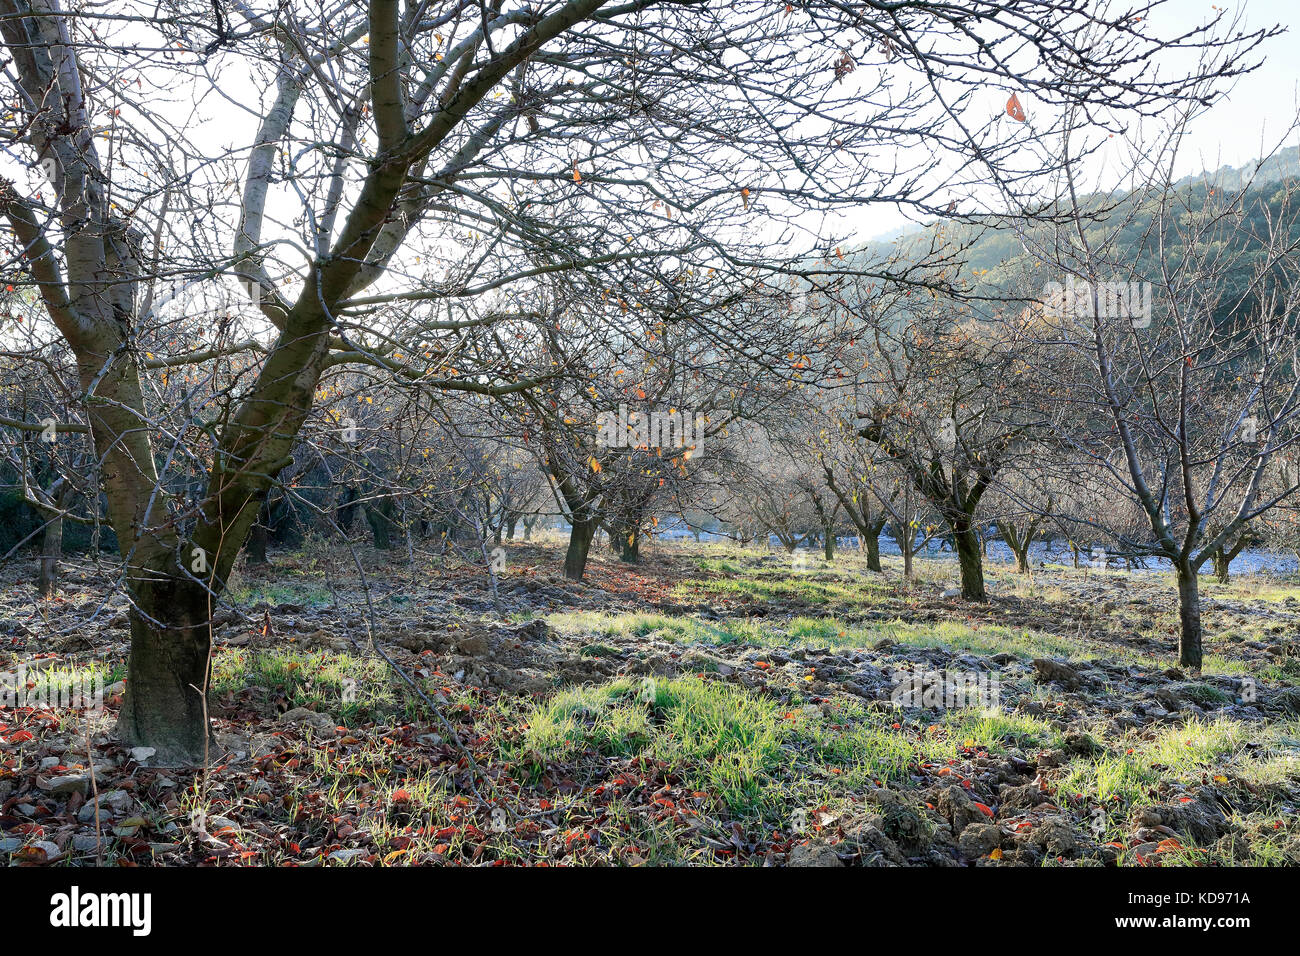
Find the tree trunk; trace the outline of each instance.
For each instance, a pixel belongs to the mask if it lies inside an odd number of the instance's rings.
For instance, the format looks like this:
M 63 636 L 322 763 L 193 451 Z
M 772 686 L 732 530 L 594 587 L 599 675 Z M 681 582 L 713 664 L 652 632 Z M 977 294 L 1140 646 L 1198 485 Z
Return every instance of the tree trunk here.
M 1198 577 L 1196 572 L 1187 561 L 1175 562 L 1179 596 L 1180 637 L 1179 642 L 1179 664 L 1199 672 L 1202 665 L 1202 627 Z
M 200 764 L 210 740 L 203 690 L 207 685 L 210 646 L 209 597 L 203 588 L 188 581 L 173 578 L 137 584 L 129 617 L 131 636 L 126 690 L 118 721 L 118 733 L 124 747 L 149 746 L 158 751 L 152 759 L 157 765 Z
M 982 602 L 986 600 L 986 595 L 983 576 L 980 537 L 973 529 L 967 528 L 954 533 L 953 538 L 960 568 L 962 597 L 966 600 Z
M 267 550 L 269 536 L 267 527 L 259 521 L 252 530 L 246 548 L 246 556 L 248 563 L 263 565 L 268 563 Z
M 590 520 L 576 520 L 572 522 L 569 543 L 565 558 L 564 575 L 568 580 L 581 581 L 584 575 L 589 549 L 597 528 L 597 521 Z
M 619 557 L 620 561 L 634 564 L 639 562 L 639 547 L 640 541 L 639 528 L 634 528 L 630 531 L 619 535 Z
M 341 530 L 345 533 L 349 533 L 354 521 L 357 508 L 356 503 L 358 496 L 356 488 L 347 485 L 342 491 L 339 503 L 336 509 L 336 522 Z
M 835 549 L 835 537 L 833 532 L 829 528 L 824 535 L 823 542 L 824 558 L 828 563 L 834 561 Z
M 62 553 L 63 521 L 62 516 L 54 515 L 49 518 L 44 530 L 40 563 L 38 590 L 40 598 L 45 599 L 52 596 L 57 585 L 59 561 Z
M 1005 542 L 1013 554 L 1016 573 L 1029 574 L 1028 552 L 1033 535 L 1032 525 L 1023 536 L 1012 523 L 998 521 L 997 526 Z
M 380 506 L 367 505 L 365 511 L 366 517 L 371 528 L 373 537 L 373 546 L 378 550 L 390 550 L 392 546 L 391 538 L 393 505 L 391 499 L 385 499 Z
M 881 528 L 877 526 L 873 533 L 864 534 L 859 538 L 865 545 L 867 557 L 867 567 L 870 571 L 883 573 L 880 556 L 879 536 Z
M 252 529 L 246 547 L 246 557 L 249 564 L 268 564 L 267 550 L 269 542 L 269 525 L 271 517 L 270 501 L 264 502 L 259 512 L 259 517 Z
M 1230 561 L 1224 549 L 1221 546 L 1212 553 L 1213 566 L 1216 577 L 1219 582 L 1225 584 L 1229 582 L 1230 578 Z

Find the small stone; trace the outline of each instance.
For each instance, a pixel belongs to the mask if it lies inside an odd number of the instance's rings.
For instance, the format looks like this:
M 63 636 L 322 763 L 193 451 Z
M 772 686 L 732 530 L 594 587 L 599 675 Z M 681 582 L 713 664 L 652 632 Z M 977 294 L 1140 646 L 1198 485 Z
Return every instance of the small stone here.
M 1146 842 L 1133 847 L 1132 851 L 1136 859 L 1140 861 L 1158 854 L 1159 848 L 1158 843 L 1152 842 Z
M 122 790 L 114 790 L 100 795 L 98 802 L 100 809 L 100 823 L 105 822 L 110 811 L 120 814 L 124 814 L 134 806 L 134 800 L 130 794 Z M 96 814 L 96 801 L 91 800 L 78 811 L 78 820 L 83 823 L 94 823 Z
M 99 841 L 95 833 L 81 833 L 73 836 L 71 843 L 74 850 L 80 852 L 96 852 L 99 845 Z
M 90 790 L 90 780 L 88 776 L 72 774 L 49 779 L 43 785 L 38 782 L 39 787 L 54 796 L 69 796 L 75 793 L 80 793 L 84 796 Z
M 1033 659 L 1032 664 L 1040 681 L 1048 681 L 1057 682 L 1071 686 L 1076 685 L 1080 682 L 1080 677 L 1077 671 L 1067 664 L 1049 659 Z
M 958 849 L 962 856 L 969 860 L 979 859 L 989 856 L 994 850 L 999 848 L 1001 841 L 1001 831 L 997 826 L 990 824 L 971 824 L 961 831 L 958 841 Z
M 839 867 L 843 865 L 833 848 L 825 845 L 805 845 L 796 846 L 788 855 L 787 865 L 793 867 Z
M 336 723 L 330 715 L 319 713 L 306 708 L 298 707 L 285 712 L 280 718 L 280 722 L 298 725 L 306 724 L 319 734 L 331 736 L 335 734 Z
M 28 851 L 39 851 L 43 856 L 44 863 L 51 863 L 60 860 L 64 855 L 64 851 L 55 844 L 49 841 L 37 841 L 28 847 Z
M 156 749 L 151 747 L 136 747 L 129 750 L 131 757 L 138 763 L 143 764 L 156 754 Z
M 349 849 L 342 849 L 334 851 L 329 854 L 329 858 L 341 862 L 347 862 L 359 856 L 365 855 L 367 851 L 361 848 L 351 848 Z
M 940 596 L 942 600 L 956 599 L 961 597 L 961 591 L 957 588 L 950 588 L 943 591 Z
M 60 757 L 53 756 L 42 758 L 39 766 L 41 770 L 48 770 L 61 765 L 62 761 Z

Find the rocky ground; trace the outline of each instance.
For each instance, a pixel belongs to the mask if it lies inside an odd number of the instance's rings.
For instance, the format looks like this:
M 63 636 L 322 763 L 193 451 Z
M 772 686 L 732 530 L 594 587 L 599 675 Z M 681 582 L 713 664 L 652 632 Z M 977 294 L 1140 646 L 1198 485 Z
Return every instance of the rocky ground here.
M 562 548 L 553 542 L 512 545 L 495 594 L 484 570 L 422 556 L 410 565 L 367 551 L 359 573 L 349 554 L 320 547 L 273 555 L 271 567 L 242 569 L 217 616 L 211 703 L 219 744 L 205 773 L 153 766 L 148 751 L 124 751 L 111 735 L 125 675 L 126 610 L 105 569 L 72 569 L 54 600 L 35 601 L 27 568 L 11 565 L 0 578 L 0 670 L 51 686 L 98 677 L 109 690 L 104 712 L 0 708 L 0 858 L 21 865 L 737 864 L 762 865 L 1220 865 L 1300 863 L 1300 581 L 1265 578 L 1206 585 L 1207 662 L 1201 675 L 1176 669 L 1176 611 L 1171 583 L 1156 575 L 1043 568 L 1026 578 L 993 566 L 987 605 L 942 597 L 956 576 L 951 561 L 923 561 L 911 585 L 893 564 L 873 575 L 854 554 L 796 571 L 789 556 L 717 545 L 659 545 L 635 568 L 598 555 L 582 585 L 558 577 Z

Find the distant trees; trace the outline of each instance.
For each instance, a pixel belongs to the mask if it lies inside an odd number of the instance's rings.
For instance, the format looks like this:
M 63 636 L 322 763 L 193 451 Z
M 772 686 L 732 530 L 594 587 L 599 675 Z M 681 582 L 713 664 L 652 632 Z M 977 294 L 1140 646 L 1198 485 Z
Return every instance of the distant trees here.
M 1069 177 L 1075 228 L 1048 236 L 1027 232 L 1033 253 L 1059 270 L 1061 278 L 1044 298 L 1042 343 L 1066 358 L 1051 364 L 1059 377 L 1041 387 L 1068 403 L 1066 436 L 1072 458 L 1105 483 L 1107 497 L 1133 503 L 1145 522 L 1141 536 L 1114 529 L 1123 554 L 1164 558 L 1172 566 L 1179 593 L 1179 662 L 1197 670 L 1203 661 L 1199 573 L 1206 561 L 1217 561 L 1224 576 L 1229 558 L 1251 537 L 1254 523 L 1295 497 L 1300 484 L 1280 466 L 1300 441 L 1300 225 L 1296 215 L 1297 184 L 1285 182 L 1268 198 L 1243 190 L 1209 188 L 1191 205 L 1188 192 L 1175 190 L 1167 174 L 1181 130 L 1174 128 L 1169 145 L 1147 168 L 1143 188 L 1125 208 L 1147 212 L 1150 224 L 1137 249 L 1117 243 L 1118 223 L 1098 242 L 1083 226 L 1087 215 Z M 1105 525 L 1105 514 L 1077 516 L 1081 522 Z M 1160 255 L 1166 245 L 1178 247 L 1179 256 Z
M 1023 326 L 1015 320 L 984 324 L 954 305 L 928 300 L 922 303 L 902 302 L 891 308 L 878 308 L 868 315 L 872 327 L 856 383 L 861 436 L 878 447 L 899 468 L 945 524 L 958 558 L 963 599 L 985 601 L 982 549 L 979 532 L 981 504 L 1000 473 L 1015 460 L 1042 421 L 1021 399 L 1032 356 Z
M 554 0 L 504 7 L 435 3 L 232 4 L 228 27 L 205 0 L 171 0 L 165 12 L 128 0 L 70 9 L 53 0 L 0 0 L 0 20 L 13 120 L 0 205 L 7 226 L 4 295 L 39 295 L 43 328 L 60 338 L 76 363 L 77 395 L 64 426 L 87 429 L 107 516 L 121 546 L 131 629 L 130 674 L 118 728 L 124 744 L 154 747 L 159 763 L 201 761 L 210 745 L 206 711 L 213 615 L 236 559 L 315 416 L 327 371 L 352 366 L 403 388 L 504 398 L 537 386 L 557 370 L 535 365 L 548 316 L 532 307 L 549 279 L 563 274 L 581 288 L 581 298 L 631 312 L 652 298 L 669 326 L 697 315 L 691 282 L 710 274 L 730 291 L 709 290 L 709 303 L 744 296 L 766 272 L 819 286 L 867 267 L 831 257 L 836 238 L 820 234 L 805 268 L 772 249 L 800 217 L 884 201 L 922 214 L 971 213 L 976 193 L 1028 208 L 1041 176 L 1067 163 L 1044 146 L 1086 106 L 1097 124 L 1180 101 L 1194 87 L 1151 66 L 1166 44 L 1143 14 L 1117 16 L 1079 4 L 915 3 L 900 8 L 812 1 L 783 8 L 748 0 L 721 5 Z M 552 480 L 584 537 L 600 519 L 591 458 L 553 430 L 532 440 L 552 442 Z M 1195 75 L 1230 79 L 1265 32 L 1243 33 L 1222 15 L 1179 33 L 1178 47 L 1207 53 Z M 690 326 L 717 353 L 764 332 L 743 309 Z M 398 521 L 396 488 L 384 487 L 371 514 L 378 539 Z M 777 355 L 742 345 L 743 362 L 775 367 Z M 1034 121 L 1001 106 L 1013 90 L 1027 102 Z M 872 271 L 883 285 L 906 280 L 884 263 Z M 880 161 L 882 149 L 907 154 L 907 167 Z M 213 294 L 239 282 L 244 302 Z M 582 547 L 567 568 L 580 576 Z

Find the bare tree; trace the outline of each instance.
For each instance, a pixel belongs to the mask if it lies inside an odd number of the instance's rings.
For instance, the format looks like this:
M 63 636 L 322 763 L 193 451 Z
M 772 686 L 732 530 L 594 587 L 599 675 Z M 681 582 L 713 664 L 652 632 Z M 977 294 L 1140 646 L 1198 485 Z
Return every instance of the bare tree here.
M 130 678 L 118 728 L 124 743 L 155 747 L 160 762 L 202 760 L 210 745 L 206 711 L 213 608 L 265 500 L 311 417 L 325 370 L 355 364 L 426 388 L 503 396 L 536 384 L 517 370 L 510 350 L 480 351 L 519 318 L 541 275 L 584 272 L 593 291 L 635 306 L 647 288 L 682 289 L 675 277 L 712 270 L 747 288 L 774 241 L 770 227 L 805 213 L 886 201 L 920 212 L 971 212 L 988 195 L 1021 209 L 1042 174 L 1061 165 L 1041 145 L 1077 117 L 1062 106 L 1087 104 L 1100 125 L 1119 113 L 1150 112 L 1189 95 L 1188 83 L 1149 68 L 1166 39 L 1149 33 L 1147 7 L 1115 16 L 1089 2 L 913 4 L 903 8 L 815 1 L 782 11 L 755 0 L 726 4 L 554 0 L 505 6 L 402 2 L 233 4 L 231 25 L 198 0 L 153 5 L 121 0 L 70 13 L 55 0 L 0 0 L 0 23 L 17 123 L 6 149 L 47 181 L 32 192 L 6 182 L 0 209 L 14 237 L 6 269 L 23 289 L 34 289 L 77 363 L 81 408 L 124 563 L 131 608 Z M 1221 19 L 1182 33 L 1171 45 L 1211 50 L 1202 74 L 1230 78 L 1261 33 L 1220 38 L 1233 25 Z M 1048 123 L 992 119 L 981 94 L 989 87 L 1035 99 Z M 227 305 L 203 318 L 188 310 L 189 297 L 211 293 L 232 276 L 251 292 L 251 307 Z M 208 102 L 222 102 L 221 136 L 245 143 L 234 155 L 203 137 L 199 119 Z M 816 284 L 860 267 L 838 263 L 800 270 Z M 880 147 L 905 151 L 905 166 L 878 163 Z M 835 238 L 819 234 L 806 244 L 835 249 Z M 617 283 L 599 281 L 615 265 L 625 269 Z M 462 367 L 462 347 L 480 360 Z
M 1109 497 L 1134 503 L 1144 522 L 1142 535 L 1107 526 L 1101 516 L 1081 515 L 1078 521 L 1112 533 L 1122 555 L 1167 559 L 1179 586 L 1179 663 L 1198 671 L 1202 662 L 1202 628 L 1198 576 L 1204 562 L 1223 559 L 1249 537 L 1252 523 L 1297 494 L 1297 480 L 1268 480 L 1300 438 L 1300 288 L 1294 183 L 1262 194 L 1246 185 L 1227 189 L 1212 180 L 1193 188 L 1175 188 L 1172 171 L 1182 124 L 1142 170 L 1140 186 L 1095 229 L 1099 214 L 1068 176 L 1072 229 L 1047 234 L 1027 232 L 1032 252 L 1059 270 L 1059 278 L 1042 292 L 1046 342 L 1059 353 L 1044 392 L 1070 403 L 1070 441 L 1080 470 L 1101 476 Z

